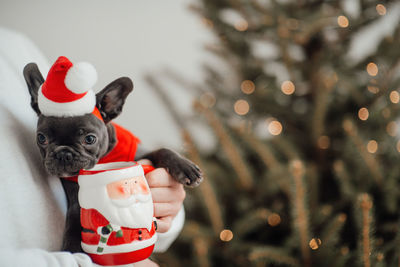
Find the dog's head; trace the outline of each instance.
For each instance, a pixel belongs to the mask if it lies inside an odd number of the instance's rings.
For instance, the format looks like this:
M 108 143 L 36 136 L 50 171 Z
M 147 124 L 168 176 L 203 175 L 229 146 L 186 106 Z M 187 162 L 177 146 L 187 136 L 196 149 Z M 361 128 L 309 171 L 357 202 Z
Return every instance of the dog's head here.
M 114 129 L 109 122 L 120 114 L 126 98 L 133 89 L 133 84 L 130 78 L 124 77 L 118 79 L 112 82 L 108 85 L 96 95 L 96 106 L 99 112 L 97 116 L 91 113 L 78 116 L 47 116 L 42 113 L 39 108 L 38 101 L 39 88 L 45 82 L 35 62 L 26 65 L 23 72 L 31 97 L 31 106 L 38 116 L 37 135 L 37 143 L 43 159 L 44 166 L 50 174 L 56 175 L 62 177 L 73 176 L 78 174 L 79 170 L 92 168 L 98 161 L 103 156 L 109 152 L 116 143 Z

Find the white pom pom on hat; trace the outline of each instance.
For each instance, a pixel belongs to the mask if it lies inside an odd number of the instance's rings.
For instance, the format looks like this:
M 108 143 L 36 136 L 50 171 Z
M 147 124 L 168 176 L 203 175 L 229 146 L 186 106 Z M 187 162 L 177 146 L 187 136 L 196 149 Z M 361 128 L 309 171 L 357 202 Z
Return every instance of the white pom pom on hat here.
M 67 73 L 64 81 L 67 88 L 76 94 L 80 94 L 85 92 L 92 88 L 97 81 L 97 73 L 93 65 L 87 62 L 80 62 L 75 64 L 69 69 Z
M 50 69 L 46 79 L 40 88 L 38 94 L 38 102 L 39 108 L 42 114 L 48 116 L 66 117 L 67 116 L 78 116 L 90 113 L 94 110 L 96 102 L 96 98 L 92 88 L 97 80 L 97 73 L 95 69 L 90 63 L 84 62 L 73 64 L 68 58 L 61 56 L 56 61 Z

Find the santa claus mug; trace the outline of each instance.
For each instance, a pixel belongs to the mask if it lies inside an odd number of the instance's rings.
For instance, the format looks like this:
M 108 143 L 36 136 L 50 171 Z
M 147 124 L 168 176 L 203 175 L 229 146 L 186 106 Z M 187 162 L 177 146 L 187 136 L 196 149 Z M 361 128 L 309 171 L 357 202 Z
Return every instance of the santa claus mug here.
M 82 240 L 81 244 L 83 251 L 87 253 L 95 263 L 102 265 L 122 265 L 137 262 L 148 258 L 152 253 L 157 236 L 155 231 L 156 227 L 151 193 L 144 174 L 154 169 L 152 166 L 141 165 L 134 162 L 113 162 L 104 164 L 98 164 L 90 170 L 81 170 L 78 177 L 79 189 L 78 197 L 81 210 Z

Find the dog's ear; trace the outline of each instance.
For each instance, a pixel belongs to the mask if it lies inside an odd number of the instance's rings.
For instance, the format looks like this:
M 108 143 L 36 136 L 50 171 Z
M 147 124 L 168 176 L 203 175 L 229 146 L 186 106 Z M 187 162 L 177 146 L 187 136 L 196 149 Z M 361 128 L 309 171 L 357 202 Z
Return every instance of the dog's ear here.
M 43 76 L 42 75 L 39 70 L 37 65 L 34 63 L 29 63 L 24 67 L 23 74 L 29 90 L 30 96 L 31 94 L 31 105 L 33 109 L 37 114 L 38 115 L 42 114 L 41 113 L 38 106 L 38 90 L 40 87 L 44 82 Z
M 133 89 L 133 84 L 130 78 L 126 77 L 121 77 L 112 82 L 103 89 L 103 90 L 96 94 L 96 105 L 100 112 L 103 119 L 105 123 L 107 123 L 119 115 L 122 111 L 123 106 L 125 102 L 125 100 L 128 95 Z

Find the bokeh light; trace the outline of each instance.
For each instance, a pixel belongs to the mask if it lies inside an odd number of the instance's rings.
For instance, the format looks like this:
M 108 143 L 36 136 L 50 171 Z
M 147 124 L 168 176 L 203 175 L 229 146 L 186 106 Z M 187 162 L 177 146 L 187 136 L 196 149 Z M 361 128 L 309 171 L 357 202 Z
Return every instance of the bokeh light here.
M 269 225 L 273 227 L 279 225 L 281 222 L 281 217 L 276 213 L 272 213 L 272 214 L 268 216 L 267 220 Z
M 337 21 L 338 25 L 343 28 L 345 28 L 349 26 L 349 21 L 347 17 L 342 15 L 340 16 L 338 16 Z
M 386 127 L 386 130 L 389 135 L 394 137 L 395 135 L 396 137 L 397 131 L 397 126 L 396 122 L 392 121 L 388 123 Z
M 255 90 L 255 85 L 253 81 L 249 80 L 244 80 L 241 84 L 241 91 L 246 94 L 252 94 Z
M 386 14 L 387 10 L 386 12 L 386 8 L 385 6 L 381 4 L 377 4 L 376 6 L 376 10 L 378 14 L 382 16 Z
M 310 240 L 309 245 L 312 250 L 316 250 L 317 249 L 321 246 L 322 242 L 319 238 L 314 238 Z
M 233 239 L 233 235 L 232 231 L 228 229 L 225 229 L 220 232 L 220 239 L 225 242 L 228 242 L 232 240 Z
M 319 148 L 324 149 L 328 149 L 330 146 L 330 138 L 327 136 L 324 135 L 319 137 L 317 143 Z
M 368 119 L 369 115 L 369 112 L 367 108 L 363 107 L 364 108 L 360 108 L 358 112 L 358 115 L 359 119 L 364 121 Z
M 378 67 L 375 63 L 371 62 L 369 63 L 368 63 L 366 68 L 367 72 L 370 76 L 376 76 L 378 73 Z
M 200 97 L 200 102 L 203 107 L 210 108 L 214 106 L 216 102 L 216 99 L 213 93 L 211 92 L 204 92 Z
M 236 30 L 241 31 L 246 31 L 248 28 L 248 23 L 245 19 L 241 19 L 237 21 L 234 26 Z
M 378 145 L 377 141 L 373 140 L 370 140 L 367 145 L 367 150 L 368 152 L 374 154 L 372 153 L 376 153 L 378 149 Z
M 374 94 L 380 93 L 379 92 L 379 88 L 376 86 L 370 85 L 368 86 L 367 87 L 369 92 L 373 93 Z
M 289 81 L 284 81 L 281 85 L 281 90 L 284 94 L 289 95 L 293 94 L 295 91 L 295 84 L 294 86 L 293 82 Z
M 281 133 L 283 129 L 282 125 L 279 121 L 275 120 L 272 120 L 270 123 L 269 121 L 268 130 L 271 134 L 276 136 L 277 135 L 281 134 Z
M 343 246 L 342 248 L 341 246 L 340 253 L 343 255 L 347 255 L 349 252 L 349 248 L 347 246 Z
M 237 100 L 234 105 L 234 111 L 239 115 L 246 115 L 249 111 L 250 107 L 247 101 L 242 99 L 238 100 Z
M 392 91 L 389 96 L 391 102 L 395 104 L 398 104 L 400 101 L 400 94 L 396 91 Z

